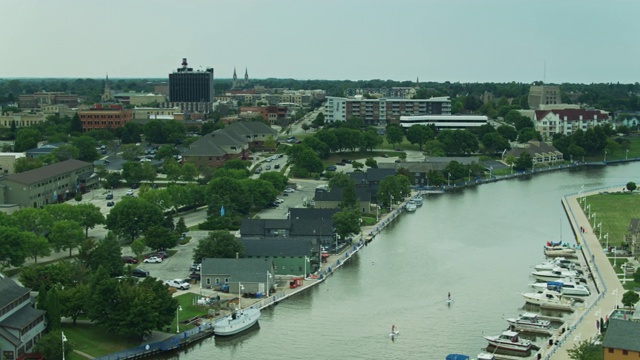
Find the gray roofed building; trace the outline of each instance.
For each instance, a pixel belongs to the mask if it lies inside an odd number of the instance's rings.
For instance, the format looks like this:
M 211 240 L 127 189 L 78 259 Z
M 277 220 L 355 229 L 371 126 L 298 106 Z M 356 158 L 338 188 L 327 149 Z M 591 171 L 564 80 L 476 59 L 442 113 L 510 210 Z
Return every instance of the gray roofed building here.
M 45 311 L 33 309 L 30 289 L 18 285 L 13 279 L 0 277 L 0 347 L 3 359 L 14 360 L 20 355 L 31 351 L 37 339 L 40 338 L 45 329 Z
M 511 156 L 518 158 L 525 152 L 531 156 L 534 164 L 553 163 L 557 161 L 563 161 L 563 154 L 553 146 L 539 141 L 532 140 L 520 147 L 514 148 L 507 152 L 505 156 Z
M 237 284 L 241 283 L 244 288 L 243 292 L 265 292 L 267 287 L 271 285 L 272 280 L 266 273 L 273 274 L 273 264 L 268 259 L 260 258 L 235 258 L 231 259 L 227 258 L 203 258 L 201 265 L 201 283 L 204 288 L 212 288 L 226 284 L 229 285 L 229 293 L 238 293 L 239 288 Z
M 52 143 L 50 144 L 46 144 L 33 149 L 26 150 L 25 153 L 26 157 L 31 158 L 48 155 L 49 154 L 54 150 L 62 145 L 64 145 L 64 143 Z
M 82 193 L 98 186 L 98 178 L 93 176 L 94 168 L 92 164 L 78 160 L 72 159 L 16 174 L 10 175 L 0 179 L 0 199 L 3 204 L 15 204 L 21 207 L 41 207 L 50 203 L 55 203 L 70 199 L 78 192 Z
M 340 211 L 340 209 L 329 209 L 307 208 L 289 208 L 289 219 L 294 220 L 332 220 L 334 214 Z
M 314 198 L 316 208 L 339 208 L 340 204 L 342 201 L 342 196 L 343 188 L 337 187 L 328 191 L 316 190 Z M 371 194 L 369 188 L 358 187 L 356 186 L 355 190 L 357 198 L 359 202 L 357 205 L 357 209 L 362 212 L 366 212 L 370 211 L 371 201 Z
M 622 355 L 624 351 L 633 352 L 636 354 L 626 354 L 623 356 L 630 358 L 634 357 L 637 358 L 640 353 L 640 322 L 617 319 L 611 318 L 609 322 L 602 344 L 605 354 L 613 352 L 615 353 L 619 351 L 618 355 Z
M 243 219 L 240 228 L 241 239 L 285 238 L 304 239 L 310 240 L 316 245 L 322 244 L 323 245 L 330 244 L 334 239 L 334 235 L 333 222 L 331 218 L 318 218 L 316 219 Z
M 240 241 L 245 247 L 244 258 L 257 258 L 272 262 L 275 275 L 295 275 L 293 276 L 305 275 L 316 271 L 320 265 L 320 249 L 319 245 L 308 238 L 277 238 L 267 237 L 259 239 L 241 239 Z

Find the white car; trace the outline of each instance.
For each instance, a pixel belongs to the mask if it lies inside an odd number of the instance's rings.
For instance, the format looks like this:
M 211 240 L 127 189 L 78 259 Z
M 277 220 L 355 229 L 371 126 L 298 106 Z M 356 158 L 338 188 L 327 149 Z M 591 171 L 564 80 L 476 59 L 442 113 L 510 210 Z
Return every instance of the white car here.
M 173 279 L 171 280 L 167 280 L 163 283 L 167 286 L 176 288 L 181 290 L 185 290 L 190 288 L 190 284 L 185 281 L 181 279 Z
M 164 260 L 160 257 L 156 256 L 153 256 L 146 258 L 142 261 L 145 263 L 160 263 Z
M 130 189 L 126 191 L 126 196 L 133 196 L 133 190 Z
M 284 200 L 280 198 L 276 198 L 275 202 L 279 204 L 281 204 L 285 201 Z
M 296 191 L 292 188 L 287 188 L 283 191 L 286 193 L 292 193 Z

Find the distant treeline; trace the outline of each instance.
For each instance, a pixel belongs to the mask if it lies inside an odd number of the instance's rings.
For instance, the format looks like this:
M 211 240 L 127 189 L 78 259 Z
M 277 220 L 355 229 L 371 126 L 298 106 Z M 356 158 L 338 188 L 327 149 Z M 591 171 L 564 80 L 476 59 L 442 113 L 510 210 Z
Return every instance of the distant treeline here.
M 459 101 L 467 112 L 476 112 L 482 105 L 481 97 L 486 91 L 491 92 L 496 103 L 503 97 L 522 108 L 527 108 L 527 100 L 530 84 L 514 82 L 506 83 L 496 83 L 420 82 L 416 98 L 425 98 L 436 96 L 448 96 Z M 612 111 L 640 111 L 640 83 L 630 84 L 611 83 L 581 84 L 568 83 L 560 84 L 562 103 L 585 104 L 591 107 Z M 98 102 L 104 89 L 105 79 L 66 79 L 27 78 L 23 79 L 0 79 L 0 104 L 9 104 L 17 102 L 18 94 L 29 94 L 40 91 L 56 91 L 72 93 L 83 96 L 87 103 Z M 372 80 L 361 81 L 339 80 L 305 80 L 268 78 L 251 80 L 247 86 L 252 87 L 257 85 L 269 88 L 284 88 L 298 90 L 323 89 L 330 96 L 344 96 L 345 90 L 351 88 L 372 88 L 413 87 L 417 84 L 412 81 Z M 150 78 L 146 79 L 109 79 L 110 89 L 121 91 L 152 92 L 155 85 L 169 82 L 167 78 Z M 216 79 L 214 83 L 216 93 L 220 94 L 231 88 L 231 79 Z M 533 83 L 539 85 L 543 83 Z

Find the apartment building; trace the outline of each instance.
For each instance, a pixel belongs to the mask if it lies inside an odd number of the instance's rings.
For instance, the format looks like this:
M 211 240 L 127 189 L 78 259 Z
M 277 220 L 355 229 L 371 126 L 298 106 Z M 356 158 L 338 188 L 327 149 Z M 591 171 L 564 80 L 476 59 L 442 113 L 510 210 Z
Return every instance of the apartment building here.
M 78 106 L 80 100 L 78 95 L 74 94 L 69 94 L 62 92 L 40 92 L 32 94 L 19 95 L 18 100 L 18 105 L 20 109 L 38 109 L 45 105 L 64 104 L 71 108 L 74 108 Z
M 128 109 L 124 109 L 121 105 L 113 104 L 105 107 L 101 104 L 97 104 L 92 108 L 87 110 L 77 111 L 82 124 L 83 132 L 100 129 L 113 129 L 123 127 L 128 122 L 132 120 L 132 111 Z
M 352 117 L 357 117 L 362 119 L 366 125 L 373 125 L 384 126 L 388 124 L 400 124 L 400 116 L 437 115 L 451 115 L 451 100 L 447 97 L 436 97 L 428 99 L 407 99 L 389 98 L 369 99 L 359 96 L 353 98 L 331 97 L 327 97 L 327 101 L 325 104 L 325 114 L 327 122 L 345 121 Z
M 533 122 L 536 130 L 540 133 L 544 140 L 551 140 L 554 134 L 561 133 L 559 134 L 570 135 L 579 129 L 585 131 L 589 128 L 604 124 L 609 122 L 609 114 L 605 112 L 597 110 L 571 109 L 565 109 L 561 110 L 536 110 Z

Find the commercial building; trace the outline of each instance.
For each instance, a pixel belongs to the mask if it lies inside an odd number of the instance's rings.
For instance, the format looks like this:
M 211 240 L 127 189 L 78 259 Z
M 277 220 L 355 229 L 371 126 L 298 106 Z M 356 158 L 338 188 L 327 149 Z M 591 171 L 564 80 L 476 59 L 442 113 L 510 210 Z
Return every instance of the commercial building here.
M 603 360 L 630 359 L 640 357 L 640 322 L 611 318 L 602 342 L 603 354 Z
M 183 114 L 179 107 L 167 108 L 139 107 L 136 107 L 132 110 L 133 116 L 133 120 L 146 120 L 159 119 L 182 120 L 183 118 Z
M 30 113 L 19 113 L 5 112 L 0 117 L 0 127 L 9 128 L 15 125 L 16 128 L 28 127 L 40 125 L 46 121 L 46 116 L 44 113 L 40 112 L 34 114 Z
M 532 159 L 534 165 L 539 164 L 553 164 L 559 161 L 563 161 L 563 154 L 552 145 L 542 142 L 534 140 L 530 140 L 529 142 L 518 147 L 512 149 L 505 153 L 504 158 L 511 156 L 518 158 L 525 152 L 529 154 Z
M 420 116 L 400 116 L 400 126 L 404 128 L 408 128 L 414 125 L 433 125 L 439 130 L 446 130 L 469 129 L 477 128 L 488 123 L 488 117 L 483 115 L 424 115 Z
M 169 102 L 168 107 L 179 107 L 182 111 L 197 112 L 203 112 L 207 113 L 211 111 L 214 100 L 214 68 L 208 68 L 204 71 L 194 71 L 193 68 L 188 67 L 187 59 L 183 57 L 182 66 L 169 75 Z
M 273 267 L 272 263 L 264 259 L 250 258 L 239 258 L 235 259 L 223 258 L 203 258 L 201 265 L 201 287 L 209 289 L 214 288 L 218 288 L 223 285 L 229 285 L 229 293 L 236 294 L 240 291 L 250 293 L 266 293 L 267 289 L 273 286 L 275 279 L 268 275 L 274 273 Z
M 352 117 L 357 117 L 363 120 L 366 125 L 377 125 L 382 126 L 393 123 L 398 124 L 401 116 L 436 115 L 451 115 L 451 100 L 447 97 L 438 97 L 427 99 L 399 99 L 389 98 L 369 99 L 359 96 L 354 98 L 328 97 L 325 106 L 325 120 L 330 123 L 340 121 L 345 121 Z
M 87 110 L 77 111 L 82 124 L 83 132 L 100 129 L 113 129 L 123 127 L 128 122 L 132 120 L 132 111 L 128 109 L 124 109 L 121 105 L 113 104 L 105 107 L 101 104 L 97 104 L 92 108 Z
M 22 208 L 29 207 L 39 208 L 48 204 L 61 202 L 70 199 L 78 192 L 84 192 L 88 189 L 97 187 L 98 179 L 94 175 L 94 169 L 92 164 L 78 160 L 72 159 L 20 173 L 0 178 L 0 204 L 16 204 Z
M 539 109 L 541 105 L 546 105 L 561 104 L 561 98 L 560 87 L 558 86 L 542 85 L 538 86 L 532 85 L 529 92 L 528 99 L 528 104 L 531 109 Z
M 78 106 L 80 100 L 78 95 L 74 94 L 69 94 L 62 92 L 40 92 L 32 94 L 19 95 L 18 100 L 18 105 L 20 109 L 38 109 L 45 105 L 63 104 L 66 105 L 70 108 L 74 108 Z
M 4 152 L 0 154 L 0 175 L 9 175 L 14 173 L 14 164 L 17 159 L 25 157 L 25 153 L 12 153 Z
M 13 360 L 17 359 L 22 355 L 31 352 L 36 342 L 43 334 L 46 328 L 45 319 L 45 311 L 36 309 L 32 307 L 33 300 L 30 295 L 31 289 L 20 286 L 13 279 L 0 276 L 0 349 L 3 360 Z
M 258 116 L 271 125 L 277 124 L 285 119 L 287 112 L 287 106 L 255 106 L 253 107 L 241 107 L 239 110 L 239 116 L 242 118 L 247 118 L 254 117 Z

